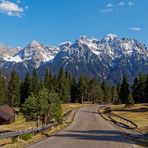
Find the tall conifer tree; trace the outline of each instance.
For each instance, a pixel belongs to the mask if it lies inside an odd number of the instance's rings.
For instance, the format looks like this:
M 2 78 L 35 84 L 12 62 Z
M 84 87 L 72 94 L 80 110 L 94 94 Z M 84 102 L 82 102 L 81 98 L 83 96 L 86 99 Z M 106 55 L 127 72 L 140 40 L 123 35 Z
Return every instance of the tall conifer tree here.
M 5 104 L 7 102 L 6 97 L 6 87 L 5 80 L 2 74 L 0 72 L 0 105 Z
M 31 78 L 32 82 L 32 91 L 35 96 L 41 89 L 40 82 L 41 81 L 39 81 L 36 69 L 34 69 L 32 75 L 32 80 Z
M 104 98 L 103 100 L 108 103 L 111 102 L 111 90 L 109 84 L 104 80 L 103 79 L 102 86 L 102 87 Z
M 47 68 L 46 71 L 44 81 L 44 85 L 46 89 L 50 92 L 54 87 L 53 84 L 53 80 L 52 75 Z
M 61 100 L 62 101 L 65 103 L 67 103 L 71 101 L 70 90 L 70 81 L 66 76 L 65 72 L 63 68 L 61 68 L 58 76 L 58 90 L 57 88 L 58 92 L 59 95 Z
M 103 92 L 98 80 L 95 78 L 94 78 L 90 80 L 89 85 L 88 94 L 89 92 L 89 97 L 90 99 L 88 100 L 92 100 L 93 103 L 97 102 L 101 103 L 103 98 Z
M 8 104 L 13 107 L 19 107 L 20 105 L 20 81 L 19 77 L 16 72 L 15 69 L 13 72 L 12 70 L 11 77 L 11 78 L 8 84 Z
M 32 86 L 31 79 L 28 73 L 27 72 L 24 82 L 21 83 L 21 104 L 23 104 L 27 98 L 31 95 L 32 91 Z
M 129 86 L 128 82 L 126 77 L 123 77 L 122 84 L 121 85 L 119 97 L 121 101 L 121 103 L 127 103 L 129 94 L 130 93 Z

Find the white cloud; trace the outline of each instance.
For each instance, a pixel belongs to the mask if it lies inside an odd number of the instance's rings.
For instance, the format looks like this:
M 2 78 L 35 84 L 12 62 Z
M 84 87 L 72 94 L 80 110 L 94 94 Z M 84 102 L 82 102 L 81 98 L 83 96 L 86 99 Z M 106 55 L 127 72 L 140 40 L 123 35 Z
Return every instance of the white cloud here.
M 103 9 L 102 8 L 101 13 L 103 13 L 113 12 L 113 9 L 111 8 L 105 8 L 107 9 Z
M 132 31 L 140 31 L 143 30 L 139 27 L 130 27 L 128 28 Z
M 111 3 L 109 3 L 109 5 L 108 3 L 106 7 L 111 8 L 115 6 Z
M 125 2 L 121 2 L 123 1 L 119 2 L 118 6 L 119 5 L 120 6 L 124 6 L 125 4 Z
M 2 0 L 0 3 L 0 13 L 3 13 L 9 16 L 16 16 L 21 17 L 21 15 L 22 15 L 24 11 L 23 8 L 20 7 L 16 4 L 7 0 Z
M 101 13 L 104 13 L 113 12 L 113 7 L 115 6 L 111 3 L 108 3 L 104 9 L 100 10 Z
M 131 6 L 133 6 L 135 3 L 133 1 L 129 1 L 128 5 Z
M 114 3 L 109 3 L 106 5 L 105 6 L 103 10 L 103 8 L 99 11 L 102 13 L 107 13 L 112 12 L 118 10 L 123 6 L 128 5 L 126 6 L 131 6 L 135 5 L 135 1 L 133 0 L 128 0 L 128 2 L 125 2 L 125 0 L 120 0 L 120 1 L 113 4 Z

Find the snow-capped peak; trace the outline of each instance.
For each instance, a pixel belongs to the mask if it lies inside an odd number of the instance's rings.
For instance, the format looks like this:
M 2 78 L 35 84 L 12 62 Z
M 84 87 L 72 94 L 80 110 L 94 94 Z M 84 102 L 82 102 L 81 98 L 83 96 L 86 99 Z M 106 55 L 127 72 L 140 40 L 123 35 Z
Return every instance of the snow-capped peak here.
M 18 51 L 22 49 L 19 45 L 18 47 L 15 48 L 18 50 Z
M 49 46 L 45 46 L 42 44 L 35 40 L 33 40 L 30 44 L 23 49 L 18 55 L 21 57 L 24 62 L 31 61 L 33 64 L 34 62 L 34 64 L 37 69 L 42 63 L 46 63 L 52 61 L 54 57 L 57 53 L 59 49 L 58 48 L 58 47 Z
M 20 47 L 13 48 L 9 46 L 4 44 L 0 44 L 0 57 L 5 58 L 3 57 L 8 57 L 13 56 L 19 52 L 22 48 Z
M 33 40 L 28 46 L 32 48 L 36 47 L 34 48 L 39 48 L 43 45 L 42 44 L 35 40 Z
M 24 48 L 18 52 L 18 53 L 13 56 L 6 56 L 2 58 L 6 61 L 7 61 L 15 63 L 21 63 L 23 62 L 26 67 L 27 69 L 29 65 L 33 65 L 36 69 L 37 68 L 42 65 L 40 64 L 46 63 L 52 61 L 57 53 L 58 53 L 59 49 L 58 47 L 49 46 L 45 46 L 37 41 L 35 40 L 34 40 Z M 18 50 L 20 49 L 18 48 L 17 48 Z
M 66 45 L 72 45 L 72 43 L 68 41 L 64 42 L 63 42 L 59 44 L 59 46 Z
M 98 39 L 86 36 L 81 36 L 79 40 L 77 41 L 84 43 L 84 44 L 96 42 L 97 40 Z
M 107 34 L 106 37 L 115 38 L 119 37 L 117 36 L 119 35 L 115 34 L 109 33 L 111 34 Z
M 68 51 L 70 47 L 72 44 L 73 43 L 66 41 L 68 42 L 63 42 L 59 45 L 59 49 L 62 51 Z
M 95 38 L 85 36 L 81 36 L 79 40 L 75 41 L 81 44 L 85 44 L 86 45 L 91 49 L 96 49 L 97 47 L 97 41 L 99 41 Z
M 115 59 L 117 59 L 123 57 L 131 58 L 133 56 L 137 54 L 138 56 L 144 55 L 144 57 L 148 56 L 148 50 L 145 46 L 145 45 L 137 41 L 130 38 L 121 38 L 114 34 L 109 34 L 100 41 L 94 38 L 86 36 L 81 36 L 76 42 L 72 44 L 71 42 L 64 42 L 62 43 L 58 46 L 46 46 L 42 44 L 35 40 L 34 40 L 27 46 L 23 49 L 19 48 L 14 48 L 21 52 L 14 52 L 17 54 L 8 55 L 4 53 L 7 53 L 9 49 L 6 47 L 5 51 L 0 45 L 0 56 L 1 54 L 4 60 L 4 61 L 8 61 L 14 63 L 23 63 L 28 69 L 28 65 L 33 65 L 33 67 L 37 68 L 41 66 L 43 64 L 50 62 L 50 63 L 54 62 L 54 60 L 57 54 L 60 53 L 59 55 L 69 56 L 74 55 L 75 52 L 78 55 L 82 55 L 79 57 L 87 57 L 84 53 L 87 53 L 88 57 L 92 55 L 95 54 L 100 61 L 107 61 L 111 66 Z M 77 57 L 79 56 L 75 56 L 75 58 Z
M 116 39 L 118 39 L 118 35 L 114 34 L 110 34 L 112 33 L 108 34 L 101 40 L 107 42 L 112 41 Z
M 66 42 L 62 42 L 59 46 L 59 48 L 63 50 L 69 48 L 72 44 L 72 43 L 68 41 Z

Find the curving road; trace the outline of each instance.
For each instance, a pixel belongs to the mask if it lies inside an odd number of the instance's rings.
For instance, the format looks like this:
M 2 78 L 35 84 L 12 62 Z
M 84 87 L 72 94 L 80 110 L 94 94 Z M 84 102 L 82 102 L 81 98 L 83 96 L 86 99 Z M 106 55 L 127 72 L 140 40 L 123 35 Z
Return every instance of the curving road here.
M 109 122 L 105 120 L 97 113 L 98 105 L 93 105 L 78 110 L 78 111 L 75 116 L 75 118 L 71 125 L 69 126 L 65 129 L 54 136 L 50 137 L 43 141 L 37 143 L 33 145 L 29 146 L 29 148 L 132 148 L 132 146 L 118 131 L 115 126 L 111 125 L 110 122 Z

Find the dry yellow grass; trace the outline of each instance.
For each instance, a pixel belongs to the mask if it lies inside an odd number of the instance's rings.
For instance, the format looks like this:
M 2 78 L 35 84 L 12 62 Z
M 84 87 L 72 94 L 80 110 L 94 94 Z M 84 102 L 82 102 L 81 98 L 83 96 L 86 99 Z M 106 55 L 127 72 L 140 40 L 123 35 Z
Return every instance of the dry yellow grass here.
M 115 116 L 109 114 L 109 112 L 113 113 L 119 116 L 129 120 L 133 122 L 138 125 L 138 130 L 144 134 L 148 134 L 148 103 L 144 103 L 146 104 L 136 104 L 131 108 L 125 108 L 125 104 L 119 105 L 109 105 L 109 107 L 102 107 L 97 111 L 107 120 L 112 120 L 112 119 L 118 123 L 121 123 L 126 125 L 130 127 L 135 127 L 128 122 L 127 121 Z M 136 146 L 137 148 L 142 147 L 147 147 L 148 143 L 148 140 L 143 138 L 136 138 L 126 134 L 124 134 L 130 141 L 134 141 L 135 144 L 134 147 Z
M 17 142 L 13 143 L 12 142 L 10 138 L 8 139 L 7 143 L 3 143 L 5 144 L 1 147 L 6 148 L 22 148 L 26 145 L 31 143 L 35 141 L 38 141 L 40 139 L 45 138 L 45 136 L 39 133 L 40 134 L 38 134 L 34 136 L 30 139 L 27 141 L 23 141 L 25 140 L 18 139 Z
M 45 136 L 49 136 L 55 132 L 57 132 L 57 131 L 62 129 L 66 126 L 63 124 L 62 125 L 55 127 L 57 128 L 47 130 L 45 134 L 47 135 L 40 134 L 40 133 L 34 136 L 29 140 L 28 141 L 24 141 L 20 139 L 16 143 L 12 144 L 12 142 L 11 138 L 0 139 L 0 146 L 3 146 L 5 148 L 20 148 L 27 144 L 31 143 L 35 141 L 42 140 L 40 139 L 47 137 Z M 29 122 L 25 121 L 25 119 L 22 114 L 19 114 L 16 118 L 16 122 L 12 124 L 8 125 L 1 125 L 0 128 L 0 132 L 13 131 L 28 129 L 36 127 L 36 123 L 35 121 Z M 78 103 L 73 103 L 71 104 L 62 104 L 63 114 L 64 114 L 69 111 L 76 108 L 82 107 L 82 105 Z M 72 120 L 72 116 L 74 115 L 71 115 L 70 120 L 71 122 Z M 17 110 L 18 112 L 18 109 Z
M 77 108 L 82 107 L 82 104 L 78 103 L 71 103 L 67 104 L 62 104 L 63 114 L 64 114 L 72 110 L 73 109 Z
M 131 108 L 125 108 L 125 105 L 110 105 L 110 109 L 112 112 L 113 113 L 114 113 L 124 118 L 128 119 L 132 121 L 136 124 L 138 125 L 139 129 L 141 129 L 143 131 L 148 132 L 148 104 L 137 104 L 135 105 Z
M 25 120 L 24 116 L 22 114 L 18 114 L 20 115 L 16 116 L 16 120 L 15 123 L 14 123 L 7 125 L 0 125 L 0 132 L 12 131 L 23 130 L 33 128 L 37 126 L 37 123 L 34 121 L 29 122 Z M 71 104 L 62 104 L 63 114 L 64 114 L 69 111 L 75 108 L 81 107 L 81 104 L 77 103 L 73 103 Z
M 0 139 L 0 146 L 3 146 L 5 148 L 23 148 L 25 145 L 30 144 L 43 139 L 44 138 L 50 136 L 55 133 L 61 130 L 67 126 L 68 125 L 63 124 L 62 125 L 58 125 L 57 127 L 47 130 L 42 134 L 40 133 L 34 136 L 30 139 L 27 141 L 25 141 L 20 139 L 19 138 L 17 142 L 13 143 L 12 142 L 11 138 Z M 12 128 L 16 129 L 18 129 L 14 127 L 14 124 L 23 124 L 19 126 L 21 127 L 22 129 L 24 125 L 25 127 L 25 128 L 33 126 L 37 126 L 35 124 L 35 122 L 26 122 L 22 115 L 20 115 L 17 120 L 16 123 L 10 124 L 12 125 L 8 125 L 4 128 L 6 129 L 4 130 Z M 78 104 L 63 104 L 62 106 L 63 110 L 63 114 L 64 114 L 69 111 L 76 108 L 82 107 L 82 105 L 77 103 Z M 72 122 L 75 113 L 73 113 L 68 119 L 68 124 Z
M 20 130 L 24 129 L 22 130 L 29 129 L 35 127 L 36 127 L 36 122 L 35 121 L 27 122 L 26 121 L 22 114 L 21 114 L 17 116 L 16 119 L 15 123 L 14 123 L 7 125 L 0 125 L 0 132 L 13 131 Z

